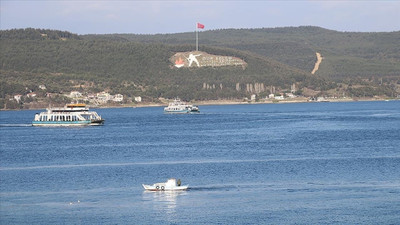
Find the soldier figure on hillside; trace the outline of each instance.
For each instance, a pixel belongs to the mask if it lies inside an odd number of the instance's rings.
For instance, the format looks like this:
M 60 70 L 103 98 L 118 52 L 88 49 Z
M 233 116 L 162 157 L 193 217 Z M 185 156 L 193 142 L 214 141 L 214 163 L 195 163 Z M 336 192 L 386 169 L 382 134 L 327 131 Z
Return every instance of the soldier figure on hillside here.
M 196 63 L 198 67 L 200 67 L 199 63 L 196 57 L 201 55 L 202 54 L 196 55 L 190 54 L 188 59 L 187 57 L 188 62 L 189 60 L 189 68 L 194 61 Z

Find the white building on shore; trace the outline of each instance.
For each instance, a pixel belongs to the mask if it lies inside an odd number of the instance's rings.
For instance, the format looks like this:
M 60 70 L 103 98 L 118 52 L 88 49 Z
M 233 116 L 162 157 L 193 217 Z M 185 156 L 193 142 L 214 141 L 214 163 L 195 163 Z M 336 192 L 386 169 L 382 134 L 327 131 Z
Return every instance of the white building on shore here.
M 137 96 L 139 97 L 134 97 L 134 100 L 137 102 L 141 102 L 142 100 L 141 96 Z
M 70 98 L 81 98 L 82 97 L 82 93 L 81 93 L 77 91 L 71 91 L 69 95 Z
M 113 101 L 116 102 L 122 102 L 124 98 L 122 94 L 116 94 L 115 96 L 114 94 Z

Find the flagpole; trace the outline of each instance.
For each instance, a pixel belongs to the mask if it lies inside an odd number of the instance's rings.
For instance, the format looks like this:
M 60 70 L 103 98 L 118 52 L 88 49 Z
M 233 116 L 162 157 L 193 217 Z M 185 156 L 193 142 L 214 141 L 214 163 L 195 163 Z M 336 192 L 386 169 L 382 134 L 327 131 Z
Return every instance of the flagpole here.
M 196 22 L 196 51 L 198 51 L 198 25 Z

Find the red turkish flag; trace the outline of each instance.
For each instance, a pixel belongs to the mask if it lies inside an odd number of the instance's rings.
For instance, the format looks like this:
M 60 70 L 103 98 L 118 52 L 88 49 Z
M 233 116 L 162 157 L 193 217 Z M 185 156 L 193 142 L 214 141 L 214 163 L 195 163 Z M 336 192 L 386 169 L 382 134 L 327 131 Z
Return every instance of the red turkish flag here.
M 205 27 L 203 24 L 199 23 L 197 23 L 197 28 L 202 29 L 206 28 Z

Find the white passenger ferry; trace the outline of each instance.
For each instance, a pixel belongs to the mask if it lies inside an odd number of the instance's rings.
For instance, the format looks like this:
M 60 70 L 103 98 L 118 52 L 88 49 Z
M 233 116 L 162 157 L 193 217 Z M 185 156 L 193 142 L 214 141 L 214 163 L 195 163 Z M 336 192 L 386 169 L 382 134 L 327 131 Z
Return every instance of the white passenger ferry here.
M 34 121 L 32 121 L 32 126 L 71 126 L 94 125 L 102 125 L 105 121 L 97 113 L 93 111 L 89 111 L 89 108 L 84 104 L 68 104 L 62 108 L 48 108 L 46 112 L 37 113 L 35 116 Z
M 181 101 L 179 98 L 175 98 L 173 102 L 169 103 L 169 105 L 168 106 L 164 108 L 164 112 L 167 113 L 199 113 L 200 111 L 197 105 L 189 105 L 186 103 Z

